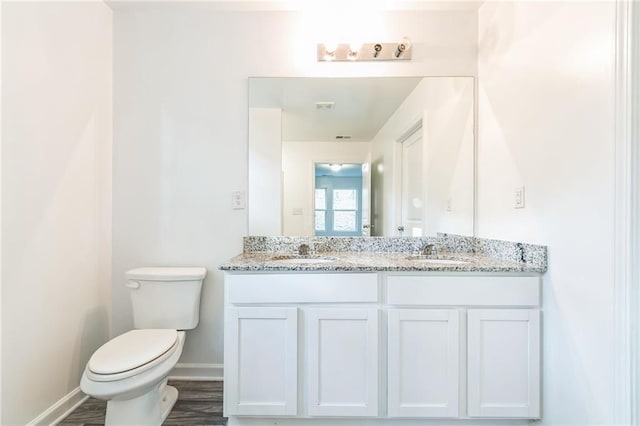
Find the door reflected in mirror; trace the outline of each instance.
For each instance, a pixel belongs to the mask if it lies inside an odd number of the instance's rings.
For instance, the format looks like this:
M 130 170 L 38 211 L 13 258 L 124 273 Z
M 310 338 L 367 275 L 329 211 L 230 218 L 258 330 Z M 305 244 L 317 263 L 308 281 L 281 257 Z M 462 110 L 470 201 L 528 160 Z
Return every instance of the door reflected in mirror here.
M 474 79 L 470 77 L 369 77 L 365 78 L 249 78 L 249 170 L 248 197 L 249 235 L 334 236 L 385 235 L 429 236 L 441 232 L 465 235 L 473 235 L 474 200 Z M 358 177 L 346 173 L 361 173 Z

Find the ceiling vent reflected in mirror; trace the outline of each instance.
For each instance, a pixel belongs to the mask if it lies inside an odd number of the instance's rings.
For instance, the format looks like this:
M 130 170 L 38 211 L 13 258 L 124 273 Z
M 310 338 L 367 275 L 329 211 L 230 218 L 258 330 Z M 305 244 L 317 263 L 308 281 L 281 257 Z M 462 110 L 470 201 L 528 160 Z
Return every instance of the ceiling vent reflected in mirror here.
M 327 111 L 332 110 L 335 104 L 335 102 L 331 101 L 323 101 L 321 102 L 316 102 L 315 105 L 317 110 Z

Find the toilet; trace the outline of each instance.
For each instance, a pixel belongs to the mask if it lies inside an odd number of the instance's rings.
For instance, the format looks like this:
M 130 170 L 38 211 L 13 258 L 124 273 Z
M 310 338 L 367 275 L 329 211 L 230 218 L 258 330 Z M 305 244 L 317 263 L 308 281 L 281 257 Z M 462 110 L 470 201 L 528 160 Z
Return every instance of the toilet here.
M 107 402 L 105 425 L 161 425 L 171 410 L 178 397 L 178 389 L 167 385 L 167 378 L 180 357 L 184 345 L 185 331 L 198 326 L 201 289 L 206 272 L 205 268 L 154 267 L 130 270 L 126 275 L 132 303 L 134 329 L 112 339 L 97 350 L 87 363 L 81 381 L 81 388 L 84 393 Z

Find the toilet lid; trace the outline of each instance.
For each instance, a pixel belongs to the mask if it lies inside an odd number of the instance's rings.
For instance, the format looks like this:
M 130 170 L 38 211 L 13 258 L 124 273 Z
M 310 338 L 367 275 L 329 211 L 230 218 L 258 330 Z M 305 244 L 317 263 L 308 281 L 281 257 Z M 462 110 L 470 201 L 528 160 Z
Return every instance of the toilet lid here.
M 197 280 L 202 280 L 206 275 L 206 269 L 202 267 L 144 267 L 131 270 L 126 273 L 127 279 L 134 280 L 168 281 Z
M 89 360 L 88 367 L 90 371 L 99 374 L 116 374 L 137 368 L 154 360 L 172 348 L 177 339 L 177 331 L 170 329 L 146 329 L 142 330 L 133 330 L 125 333 L 111 340 L 98 349 Z

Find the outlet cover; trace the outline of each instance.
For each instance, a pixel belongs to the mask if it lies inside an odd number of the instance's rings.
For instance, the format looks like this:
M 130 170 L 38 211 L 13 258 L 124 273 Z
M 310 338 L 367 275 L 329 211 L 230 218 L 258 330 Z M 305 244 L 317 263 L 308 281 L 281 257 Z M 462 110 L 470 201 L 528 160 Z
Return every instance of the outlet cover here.
M 525 190 L 524 186 L 519 187 L 515 188 L 514 193 L 514 208 L 517 209 L 524 208 L 525 206 Z

